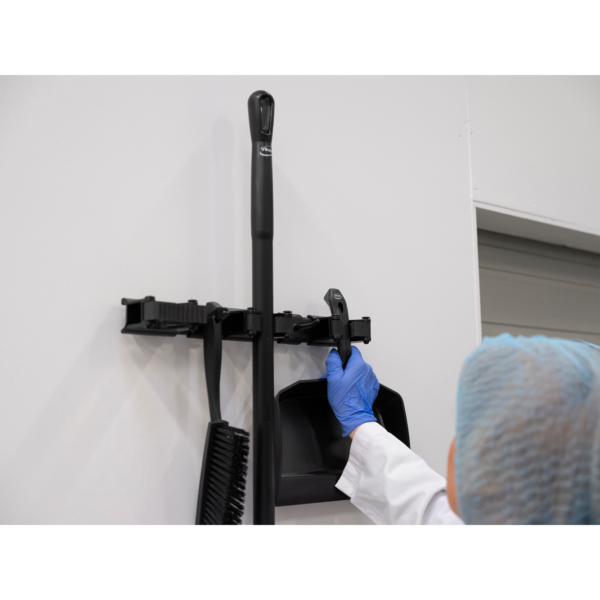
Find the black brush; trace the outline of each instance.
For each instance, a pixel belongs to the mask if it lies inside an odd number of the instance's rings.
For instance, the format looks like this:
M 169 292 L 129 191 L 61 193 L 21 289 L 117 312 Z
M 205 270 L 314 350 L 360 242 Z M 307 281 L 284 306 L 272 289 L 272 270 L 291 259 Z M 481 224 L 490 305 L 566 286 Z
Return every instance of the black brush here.
M 196 525 L 241 524 L 244 511 L 245 490 L 249 448 L 249 432 L 229 426 L 228 422 L 221 419 L 220 402 L 220 380 L 222 349 L 221 321 L 228 316 L 228 311 L 216 303 L 208 303 L 206 309 L 208 314 L 207 323 L 204 328 L 204 358 L 210 414 L 211 421 L 208 426 L 200 483 L 196 521 Z

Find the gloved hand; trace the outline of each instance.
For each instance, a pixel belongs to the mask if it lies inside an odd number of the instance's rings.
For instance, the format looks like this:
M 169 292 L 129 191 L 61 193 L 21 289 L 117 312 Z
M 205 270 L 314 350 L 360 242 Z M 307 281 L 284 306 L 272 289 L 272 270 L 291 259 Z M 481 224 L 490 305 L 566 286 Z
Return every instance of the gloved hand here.
M 376 421 L 373 413 L 372 406 L 379 390 L 379 383 L 370 365 L 365 363 L 359 350 L 353 346 L 351 356 L 347 363 L 345 371 L 342 367 L 342 362 L 337 349 L 332 349 L 326 361 L 327 371 L 326 375 L 328 398 L 330 406 L 341 424 L 343 436 L 347 435 L 360 425 L 367 422 Z

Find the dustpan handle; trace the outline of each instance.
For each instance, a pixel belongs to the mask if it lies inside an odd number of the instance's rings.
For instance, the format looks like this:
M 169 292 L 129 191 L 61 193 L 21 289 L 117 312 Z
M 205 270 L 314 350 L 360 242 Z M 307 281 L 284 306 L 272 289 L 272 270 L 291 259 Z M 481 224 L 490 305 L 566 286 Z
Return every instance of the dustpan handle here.
M 329 305 L 332 316 L 341 321 L 341 327 L 342 333 L 339 340 L 337 340 L 337 347 L 342 363 L 344 370 L 352 352 L 349 325 L 349 316 L 346 302 L 340 290 L 332 288 L 326 293 L 324 300 Z

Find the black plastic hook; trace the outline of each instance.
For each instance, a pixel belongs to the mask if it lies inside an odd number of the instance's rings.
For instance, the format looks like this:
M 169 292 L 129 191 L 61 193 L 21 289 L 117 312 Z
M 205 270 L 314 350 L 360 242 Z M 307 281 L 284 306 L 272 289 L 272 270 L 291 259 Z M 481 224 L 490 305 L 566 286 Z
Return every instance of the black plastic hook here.
M 319 318 L 315 318 L 314 320 L 308 323 L 302 324 L 294 324 L 293 326 L 293 330 L 296 331 L 304 329 L 310 329 L 314 327 L 320 323 L 320 319 Z
M 219 323 L 228 317 L 230 313 L 228 309 L 215 302 L 209 302 L 206 306 L 207 311 L 206 315 L 207 319 L 214 316 L 216 323 Z

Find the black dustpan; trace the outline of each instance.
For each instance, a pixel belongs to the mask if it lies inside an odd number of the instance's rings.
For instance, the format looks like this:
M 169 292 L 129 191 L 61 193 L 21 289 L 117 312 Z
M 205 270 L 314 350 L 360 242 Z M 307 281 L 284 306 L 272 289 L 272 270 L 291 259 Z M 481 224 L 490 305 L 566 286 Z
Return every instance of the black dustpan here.
M 328 403 L 326 379 L 299 381 L 280 391 L 275 400 L 275 455 L 276 505 L 281 506 L 343 500 L 349 498 L 335 487 L 348 460 L 351 442 L 350 437 L 343 437 L 341 427 Z M 380 385 L 380 389 L 373 406 L 375 416 L 380 424 L 410 448 L 409 432 L 402 396 L 384 385 Z M 351 354 L 351 343 L 347 305 L 340 290 L 330 289 L 324 298 L 330 307 L 333 318 L 340 318 L 343 332 L 336 341 L 344 368 Z

